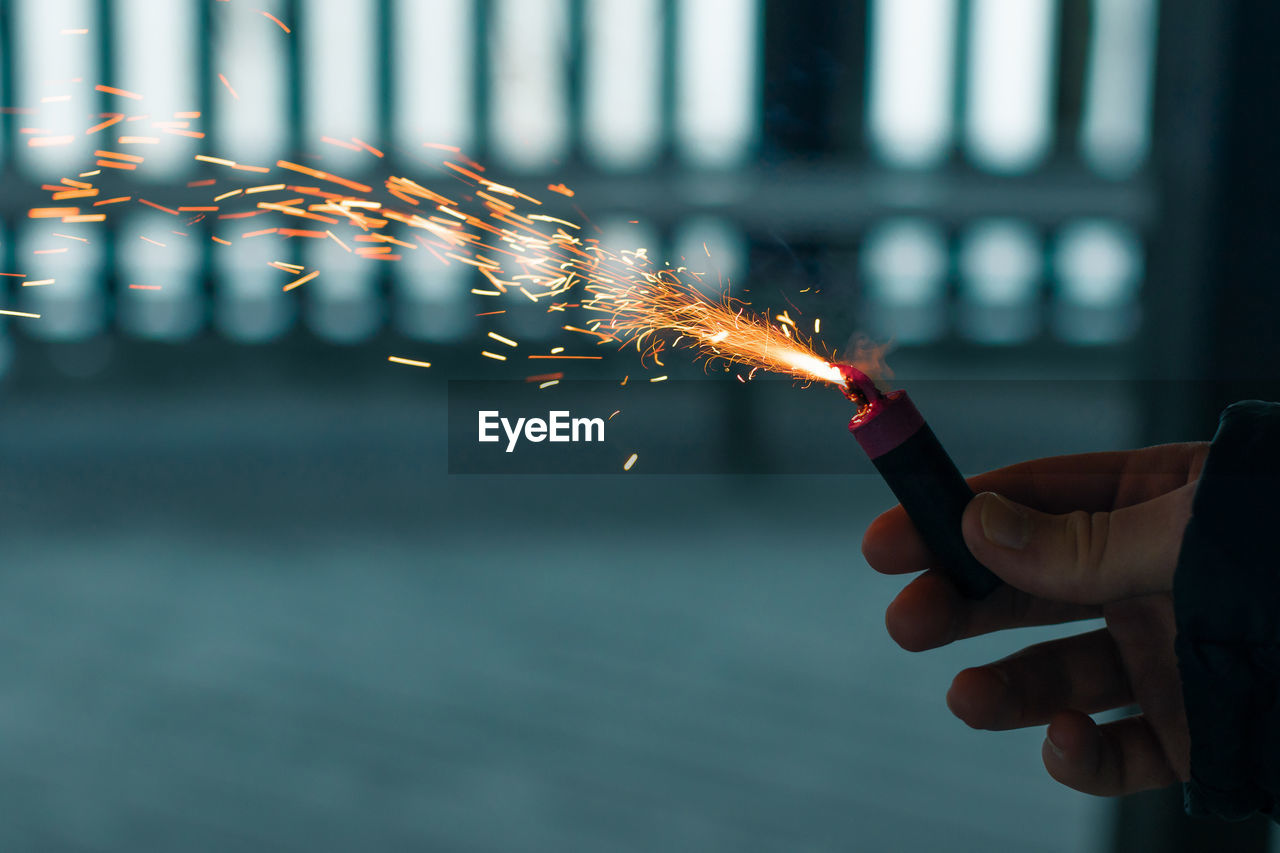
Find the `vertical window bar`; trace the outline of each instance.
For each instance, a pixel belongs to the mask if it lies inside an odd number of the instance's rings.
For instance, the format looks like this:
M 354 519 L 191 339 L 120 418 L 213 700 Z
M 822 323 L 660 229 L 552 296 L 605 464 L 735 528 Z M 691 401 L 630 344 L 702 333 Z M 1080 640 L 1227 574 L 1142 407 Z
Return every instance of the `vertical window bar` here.
M 212 94 L 207 107 L 215 120 L 209 122 L 210 143 L 222 157 L 257 165 L 269 164 L 288 153 L 296 117 L 291 100 L 295 87 L 290 85 L 289 57 L 296 44 L 296 4 L 287 0 L 257 0 L 253 6 L 215 2 L 212 10 L 217 34 L 210 49 L 210 64 L 206 71 L 206 84 Z M 286 34 L 259 14 L 256 9 L 270 12 L 294 28 L 295 35 Z
M 636 170 L 652 164 L 661 149 L 664 123 L 662 29 L 662 0 L 592 0 L 585 6 L 585 35 L 582 79 L 584 144 L 593 163 L 610 170 Z
M 566 152 L 560 166 L 581 163 L 584 149 L 585 107 L 584 94 L 584 71 L 586 0 L 568 0 L 567 43 L 565 65 L 565 91 L 567 138 Z
M 988 171 L 1006 173 L 1026 171 L 1036 165 L 1046 152 L 1050 138 L 1054 38 L 1052 34 L 1056 0 L 972 0 L 968 43 L 965 124 L 966 150 L 972 162 Z
M 148 92 L 142 80 L 125 83 L 121 74 L 121 66 L 116 48 L 121 32 L 120 8 L 114 0 L 97 0 L 98 28 L 90 32 L 98 45 L 98 68 L 96 73 L 99 81 L 137 93 L 143 97 L 142 102 L 118 102 L 115 106 L 124 111 L 134 113 L 149 113 Z M 101 259 L 101 274 L 95 277 L 90 286 L 100 291 L 101 299 L 99 310 L 102 315 L 102 330 L 108 330 L 118 314 L 120 302 L 121 273 L 118 247 L 120 228 L 117 218 L 109 215 L 104 224 L 105 237 L 99 236 Z M 137 127 L 144 124 L 140 121 L 108 128 L 95 136 L 95 147 L 116 151 L 125 150 L 125 146 L 116 144 L 117 137 L 128 131 L 120 131 L 124 127 Z M 146 134 L 145 126 L 137 132 Z M 140 87 L 131 89 L 132 84 Z
M 375 167 L 380 177 L 385 174 L 403 174 L 404 170 L 398 168 L 399 155 L 392 146 L 394 123 L 393 112 L 396 101 L 397 83 L 395 76 L 395 55 L 393 35 L 399 17 L 392 0 L 376 0 L 374 38 L 374 49 L 376 61 L 375 102 L 376 136 L 372 144 L 384 151 L 386 158 Z M 376 266 L 374 299 L 379 320 L 385 323 L 389 319 L 386 315 L 396 310 L 392 300 L 393 272 L 390 263 L 382 262 Z
M 488 35 L 492 25 L 493 13 L 493 0 L 475 0 L 475 9 L 471 37 L 472 56 L 471 65 L 474 77 L 471 114 L 474 127 L 474 138 L 472 146 L 477 155 L 485 162 L 489 160 L 492 150 L 491 107 L 494 75 L 491 65 L 491 48 Z
M 396 23 L 389 35 L 396 75 L 392 88 L 394 139 L 407 152 L 421 152 L 424 143 L 455 145 L 475 157 L 477 80 L 482 74 L 482 64 L 475 49 L 477 12 L 475 0 L 397 0 L 392 7 Z
M 368 142 L 377 136 L 377 64 L 375 39 L 377 35 L 377 0 L 307 0 L 306 24 L 297 33 L 302 53 L 303 74 L 295 79 L 296 86 L 302 90 L 306 132 L 299 151 L 320 154 L 327 169 L 339 173 L 357 171 L 368 166 L 372 155 L 364 150 L 354 150 L 322 142 L 324 135 L 349 144 L 354 137 Z
M 1156 0 L 1093 0 L 1094 27 L 1090 45 L 1086 84 L 1086 101 L 1081 132 L 1081 143 L 1086 160 L 1101 174 L 1118 178 L 1130 174 L 1145 162 L 1149 148 L 1157 16 Z
M 677 0 L 661 0 L 661 96 L 661 119 L 659 127 L 660 140 L 659 157 L 669 165 L 676 160 L 676 137 L 678 85 L 677 76 Z
M 77 171 L 88 160 L 96 138 L 85 135 L 85 115 L 99 112 L 104 101 L 94 89 L 101 71 L 98 59 L 102 42 L 97 2 L 89 0 L 23 0 L 15 5 L 16 101 L 18 106 L 37 110 L 34 114 L 23 114 L 20 126 L 38 126 L 44 133 L 27 134 L 15 152 L 22 169 L 38 179 Z M 70 136 L 70 143 L 35 147 L 29 145 L 33 136 L 55 137 Z M 63 30 L 89 29 L 87 34 L 62 34 Z M 41 102 L 45 98 L 65 98 L 69 99 Z
M 397 55 L 394 49 L 394 32 L 399 16 L 392 0 L 376 0 L 374 35 L 374 48 L 376 67 L 375 90 L 377 94 L 374 105 L 376 131 L 374 144 L 385 150 L 389 158 L 394 161 L 395 155 L 389 150 L 393 135 L 393 113 L 397 99 L 398 82 L 396 78 L 396 65 Z
M 860 146 L 862 121 L 860 111 L 865 78 L 863 55 L 867 17 L 867 0 L 847 0 L 838 4 L 796 4 L 790 0 L 765 0 L 764 55 L 766 89 L 764 93 L 766 150 L 781 160 L 799 154 L 834 156 Z
M 16 126 L 13 110 L 18 106 L 14 84 L 14 51 L 12 2 L 0 2 L 0 107 L 4 108 L 0 113 L 0 172 L 9 172 L 8 154 L 16 143 Z
M 19 318 L 0 317 L 0 376 L 11 371 L 15 357 L 15 344 L 12 332 L 14 322 L 20 322 Z M 14 241 L 11 237 L 17 232 L 10 223 L 0 223 L 0 263 L 5 271 L 14 270 Z M 9 309 L 16 307 L 18 302 L 14 292 L 18 286 L 13 278 L 5 277 L 0 284 L 0 306 Z M 5 9 L 0 9 L 0 15 L 5 15 Z M 6 4 L 0 4 L 0 7 L 8 8 Z
M 309 14 L 304 10 L 311 8 L 302 0 L 285 0 L 293 33 L 287 44 L 286 84 L 288 117 L 287 130 L 287 149 L 293 157 L 300 158 L 303 151 L 308 150 L 313 142 L 318 144 L 318 140 L 306 140 L 305 126 L 307 89 L 311 84 L 306 74 L 303 40 L 311 23 Z
M 219 36 L 215 23 L 215 3 L 202 2 L 197 4 L 198 14 L 198 32 L 202 37 L 197 38 L 196 53 L 196 85 L 201 116 L 200 124 L 206 135 L 206 141 L 214 136 L 219 117 L 214 96 L 214 86 L 219 85 L 213 68 L 214 58 L 213 41 Z M 214 250 L 222 248 L 211 240 L 217 217 L 209 217 L 192 227 L 193 236 L 199 243 L 199 279 L 198 296 L 207 322 L 215 281 Z M 216 176 L 209 164 L 198 163 L 193 171 L 193 177 L 204 179 Z
M 833 93 L 835 115 L 830 119 L 834 143 L 838 151 L 848 155 L 861 154 L 865 142 L 866 96 L 868 89 L 869 26 L 868 17 L 869 0 L 849 0 L 839 5 L 845 12 L 840 16 L 838 31 L 843 37 L 836 43 L 837 53 L 827 61 L 844 64 Z
M 494 0 L 491 6 L 493 12 L 489 34 L 491 84 L 490 88 L 489 121 L 491 152 L 509 168 L 525 171 L 547 170 L 562 159 L 568 150 L 569 136 L 567 90 L 567 65 L 569 41 L 566 31 L 569 9 L 567 0 Z
M 1089 0 L 1060 0 L 1057 25 L 1057 54 L 1058 76 L 1055 100 L 1055 150 L 1063 159 L 1074 160 L 1077 154 L 1082 125 L 1087 57 L 1092 15 Z
M 881 159 L 895 167 L 924 168 L 939 165 L 946 157 L 952 144 L 957 62 L 957 0 L 873 0 L 870 13 L 869 88 L 867 100 L 867 126 L 871 145 Z
M 137 173 L 139 177 L 171 182 L 189 173 L 194 154 L 204 150 L 197 140 L 168 133 L 162 123 L 178 121 L 176 114 L 196 109 L 197 96 L 191 59 L 195 51 L 197 14 L 196 5 L 187 3 L 156 3 L 152 0 L 104 0 L 102 16 L 104 32 L 103 66 L 106 70 L 103 79 L 116 81 L 113 85 L 142 94 L 141 111 L 151 116 L 149 120 L 130 123 L 127 130 L 118 130 L 120 124 L 103 132 L 103 143 L 122 137 L 142 138 L 158 140 L 155 144 L 118 143 L 121 151 L 146 156 L 146 167 Z
M 759 133 L 761 18 L 759 0 L 684 0 L 678 7 L 676 60 L 678 75 L 676 112 L 679 150 L 683 162 L 698 168 L 730 168 L 738 165 L 757 146 Z

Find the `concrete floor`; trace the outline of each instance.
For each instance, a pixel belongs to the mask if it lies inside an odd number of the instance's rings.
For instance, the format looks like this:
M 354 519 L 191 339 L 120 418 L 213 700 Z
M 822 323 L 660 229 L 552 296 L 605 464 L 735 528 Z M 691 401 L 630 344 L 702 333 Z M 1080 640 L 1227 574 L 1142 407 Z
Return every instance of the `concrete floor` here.
M 953 672 L 1050 635 L 1043 631 L 985 639 L 918 656 L 898 650 L 883 630 L 883 609 L 900 583 L 869 571 L 856 548 L 866 522 L 890 501 L 875 478 L 451 478 L 444 475 L 437 397 L 409 404 L 366 396 L 225 399 L 215 413 L 196 396 L 124 401 L 87 396 L 19 401 L 8 408 L 0 433 L 0 518 L 6 567 L 0 574 L 0 660 L 0 849 L 11 850 L 827 851 L 1086 851 L 1100 848 L 1108 806 L 1053 784 L 1039 762 L 1040 731 L 998 734 L 972 732 L 949 715 L 942 700 Z M 1103 447 L 1124 439 L 1114 424 L 1083 438 Z

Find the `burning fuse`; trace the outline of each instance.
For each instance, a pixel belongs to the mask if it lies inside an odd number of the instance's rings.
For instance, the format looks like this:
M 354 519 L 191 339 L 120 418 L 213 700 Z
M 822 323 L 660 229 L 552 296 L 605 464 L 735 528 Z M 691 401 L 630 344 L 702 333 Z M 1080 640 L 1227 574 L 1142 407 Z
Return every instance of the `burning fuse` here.
M 963 596 L 972 599 L 986 598 L 1001 581 L 971 555 L 962 537 L 961 522 L 964 509 L 975 495 L 904 390 L 882 393 L 868 376 L 850 365 L 835 365 L 845 380 L 843 391 L 859 407 L 848 427 L 903 507 L 926 545 L 940 562 L 938 568 L 947 573 Z

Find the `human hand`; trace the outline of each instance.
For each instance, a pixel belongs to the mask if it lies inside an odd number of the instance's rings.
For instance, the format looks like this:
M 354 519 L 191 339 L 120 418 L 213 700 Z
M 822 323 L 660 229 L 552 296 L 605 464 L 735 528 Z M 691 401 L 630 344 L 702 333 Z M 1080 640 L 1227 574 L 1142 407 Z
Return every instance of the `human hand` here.
M 969 479 L 977 497 L 967 506 L 962 524 L 965 541 L 976 558 L 1007 583 L 982 601 L 964 600 L 944 574 L 930 568 L 935 562 L 900 505 L 874 519 L 863 539 L 863 553 L 873 569 L 888 574 L 923 573 L 904 588 L 886 610 L 886 627 L 896 643 L 913 652 L 1004 629 L 1104 617 L 1106 628 L 1034 645 L 993 663 L 960 671 L 946 696 L 951 711 L 971 727 L 996 731 L 1048 724 L 1041 756 L 1050 775 L 1062 784 L 1090 794 L 1111 796 L 1164 786 L 1189 779 L 1189 740 L 1174 646 L 1173 575 L 1197 480 L 1208 452 L 1208 443 L 1161 445 L 1133 451 L 1055 457 L 1025 462 Z M 1099 726 L 1088 715 L 1137 703 L 1142 713 Z

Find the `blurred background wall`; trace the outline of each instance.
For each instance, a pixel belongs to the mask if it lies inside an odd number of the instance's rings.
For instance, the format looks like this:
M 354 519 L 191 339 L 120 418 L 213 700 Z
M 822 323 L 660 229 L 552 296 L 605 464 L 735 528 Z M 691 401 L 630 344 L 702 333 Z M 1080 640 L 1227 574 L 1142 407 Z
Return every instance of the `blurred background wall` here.
M 201 109 L 209 138 L 192 149 L 247 162 L 315 156 L 321 136 L 364 138 L 388 152 L 377 164 L 326 147 L 324 167 L 371 185 L 424 168 L 423 141 L 457 145 L 517 187 L 565 183 L 606 242 L 664 258 L 711 259 L 736 296 L 823 317 L 823 338 L 838 349 L 860 332 L 896 344 L 890 362 L 903 382 L 935 380 L 921 407 L 970 472 L 1035 456 L 1207 436 L 1220 388 L 1204 381 L 1230 332 L 1214 326 L 1212 305 L 1248 303 L 1252 279 L 1220 294 L 1205 273 L 1224 250 L 1221 199 L 1271 172 L 1230 173 L 1234 119 L 1250 112 L 1240 35 L 1267 31 L 1248 9 L 1199 9 L 1188 0 L 214 0 L 6 0 L 0 4 L 0 101 L 0 156 L 5 176 L 0 263 L 58 288 L 0 287 L 5 304 L 44 315 L 39 323 L 0 322 L 0 514 L 7 558 L 0 582 L 0 778 L 11 813 L 0 829 L 6 849 L 989 850 L 1197 849 L 1169 796 L 1115 806 L 1059 788 L 1039 764 L 1040 733 L 972 733 L 947 713 L 942 698 L 954 671 L 1061 632 L 1036 631 L 911 657 L 885 636 L 881 615 L 898 584 L 872 575 L 857 550 L 864 525 L 891 500 L 875 479 L 768 476 L 787 454 L 853 454 L 839 418 L 798 390 L 793 411 L 756 405 L 750 386 L 708 381 L 705 406 L 650 414 L 655 429 L 717 434 L 737 478 L 461 478 L 445 474 L 444 378 L 508 376 L 478 356 L 483 304 L 466 274 L 427 263 L 359 264 L 327 244 L 212 243 L 241 231 L 205 221 L 161 248 L 137 238 L 172 228 L 158 212 L 79 231 L 92 242 L 72 255 L 35 254 L 69 228 L 25 219 L 48 175 L 81 168 L 95 143 L 29 148 L 20 110 L 59 80 L 92 79 L 146 94 L 149 110 Z M 181 151 L 152 161 L 146 197 L 174 206 L 208 168 Z M 564 321 L 515 311 L 493 328 L 524 341 L 551 341 Z M 330 271 L 300 292 L 283 294 L 265 261 L 283 258 Z M 388 352 L 432 360 L 429 374 L 386 365 Z M 1265 849 L 1265 828 L 1253 824 L 1237 843 Z M 626 373 L 625 357 L 582 376 Z M 701 367 L 671 364 L 673 376 L 701 377 Z

